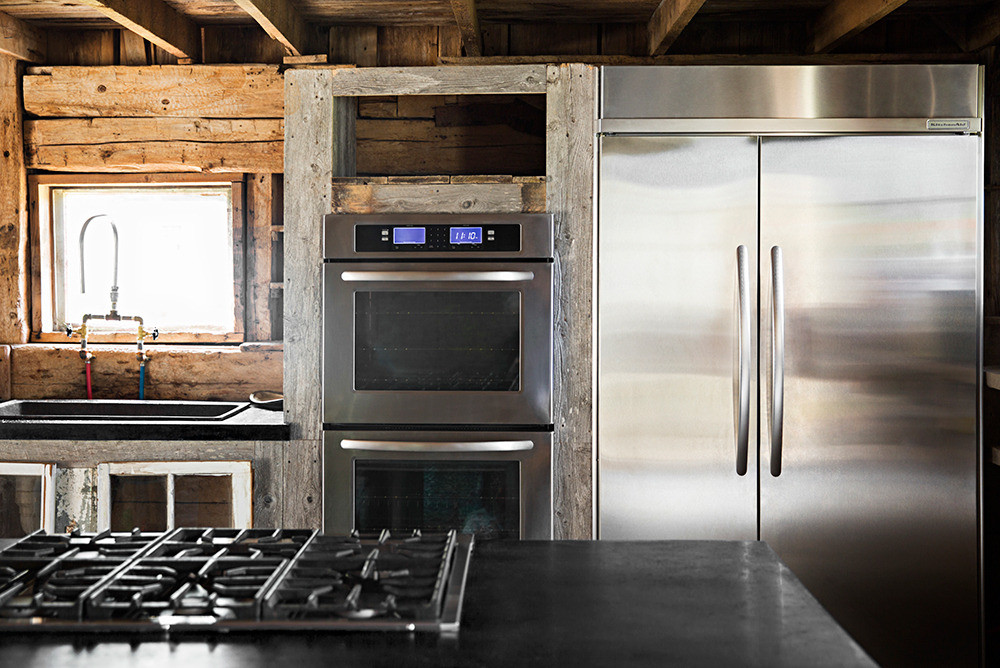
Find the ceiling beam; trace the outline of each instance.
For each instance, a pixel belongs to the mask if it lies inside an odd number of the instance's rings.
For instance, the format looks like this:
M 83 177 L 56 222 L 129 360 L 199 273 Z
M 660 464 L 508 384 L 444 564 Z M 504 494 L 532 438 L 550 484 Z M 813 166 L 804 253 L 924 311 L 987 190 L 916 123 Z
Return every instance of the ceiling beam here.
M 264 30 L 271 38 L 281 43 L 292 56 L 301 56 L 309 53 L 310 38 L 312 31 L 309 25 L 296 9 L 290 0 L 234 0 L 236 4 L 251 16 Z
M 811 50 L 815 53 L 826 53 L 851 37 L 865 29 L 904 4 L 907 0 L 835 0 L 824 8 L 815 21 Z
M 966 21 L 966 38 L 965 51 L 976 51 L 992 44 L 1000 37 L 1000 2 L 996 2 L 983 9 L 970 14 Z
M 457 25 L 460 31 L 462 43 L 466 56 L 475 57 L 483 56 L 483 43 L 478 16 L 474 0 L 451 0 L 451 4 Z
M 10 56 L 18 60 L 23 60 L 31 62 L 45 62 L 47 49 L 47 41 L 45 32 L 5 13 L 0 13 L 0 53 Z
M 460 31 L 462 43 L 466 56 L 478 57 L 483 55 L 483 43 L 479 20 L 474 0 L 451 0 L 451 4 L 457 25 Z
M 662 0 L 653 13 L 648 25 L 649 49 L 649 55 L 662 55 L 667 51 L 704 3 L 706 0 Z
M 76 0 L 77 4 L 87 5 L 100 12 L 112 20 L 178 58 L 198 60 L 200 51 L 201 33 L 198 25 L 161 0 Z

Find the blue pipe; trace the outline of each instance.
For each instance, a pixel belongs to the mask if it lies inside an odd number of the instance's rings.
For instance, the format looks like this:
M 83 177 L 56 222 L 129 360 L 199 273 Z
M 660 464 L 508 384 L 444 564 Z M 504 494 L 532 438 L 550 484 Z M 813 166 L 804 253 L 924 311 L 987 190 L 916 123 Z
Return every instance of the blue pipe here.
M 138 398 L 143 401 L 144 398 L 144 392 L 145 370 L 145 362 L 141 362 L 139 370 L 139 393 Z

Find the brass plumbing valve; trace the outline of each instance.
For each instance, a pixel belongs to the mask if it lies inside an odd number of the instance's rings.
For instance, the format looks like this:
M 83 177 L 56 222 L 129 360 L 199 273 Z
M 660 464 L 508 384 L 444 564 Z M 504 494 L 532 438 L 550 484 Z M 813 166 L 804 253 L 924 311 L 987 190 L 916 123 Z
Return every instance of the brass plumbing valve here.
M 81 359 L 88 362 L 93 358 L 93 354 L 87 349 L 87 341 L 88 333 L 86 321 L 77 328 L 74 328 L 69 325 L 65 325 L 65 332 L 67 336 L 72 336 L 77 333 L 81 338 L 81 347 L 79 353 Z
M 149 360 L 149 356 L 145 353 L 144 344 L 144 339 L 150 335 L 154 341 L 158 338 L 158 328 L 154 327 L 152 331 L 146 330 L 141 323 L 138 325 L 137 342 L 137 351 L 136 353 L 137 359 L 140 363 L 144 363 Z

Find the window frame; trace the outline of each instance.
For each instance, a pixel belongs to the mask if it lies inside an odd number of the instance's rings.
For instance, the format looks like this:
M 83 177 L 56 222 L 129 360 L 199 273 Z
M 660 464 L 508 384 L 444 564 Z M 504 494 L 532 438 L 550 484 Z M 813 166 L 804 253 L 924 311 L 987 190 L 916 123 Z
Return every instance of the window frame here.
M 111 519 L 111 476 L 167 476 L 166 514 L 167 530 L 173 530 L 175 513 L 174 500 L 174 476 L 179 475 L 230 475 L 232 484 L 232 498 L 233 529 L 252 529 L 253 512 L 252 479 L 251 461 L 159 461 L 155 462 L 112 462 L 97 464 L 98 481 L 97 494 L 97 531 L 109 530 Z
M 245 174 L 69 174 L 37 174 L 28 176 L 30 199 L 30 233 L 29 237 L 31 260 L 30 285 L 30 342 L 65 343 L 79 341 L 78 334 L 68 338 L 63 332 L 44 330 L 52 321 L 55 308 L 54 224 L 52 212 L 52 191 L 58 188 L 114 187 L 135 188 L 177 185 L 226 186 L 231 187 L 234 284 L 233 327 L 231 332 L 209 332 L 190 330 L 160 330 L 157 343 L 241 343 L 245 341 L 245 308 L 247 287 L 249 282 L 245 258 L 246 220 L 244 200 Z M 93 343 L 135 344 L 136 335 L 131 332 L 96 332 L 89 333 L 88 340 Z
M 54 532 L 56 511 L 55 486 L 56 464 L 50 463 L 0 462 L 0 475 L 19 476 L 41 476 L 40 515 L 41 529 L 50 534 Z

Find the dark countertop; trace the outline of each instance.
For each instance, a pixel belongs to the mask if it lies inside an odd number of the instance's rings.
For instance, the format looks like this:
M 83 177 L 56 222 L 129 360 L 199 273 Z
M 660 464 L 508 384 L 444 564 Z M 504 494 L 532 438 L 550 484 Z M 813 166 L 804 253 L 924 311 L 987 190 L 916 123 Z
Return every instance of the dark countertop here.
M 188 421 L 172 420 L 168 421 L 103 419 L 71 420 L 0 420 L 0 439 L 69 440 L 253 440 L 289 440 L 290 426 L 284 423 L 283 410 L 271 411 L 251 405 L 230 418 L 219 421 Z
M 47 636 L 0 636 L 0 662 L 5 665 L 130 667 L 135 666 L 212 666 L 216 668 L 255 666 L 476 666 L 521 667 L 540 666 L 795 666 L 876 666 L 852 639 L 830 617 L 765 543 L 706 541 L 623 542 L 559 541 L 480 543 L 472 557 L 461 629 L 456 637 L 391 633 L 268 633 L 151 639 L 80 635 L 56 638 Z

